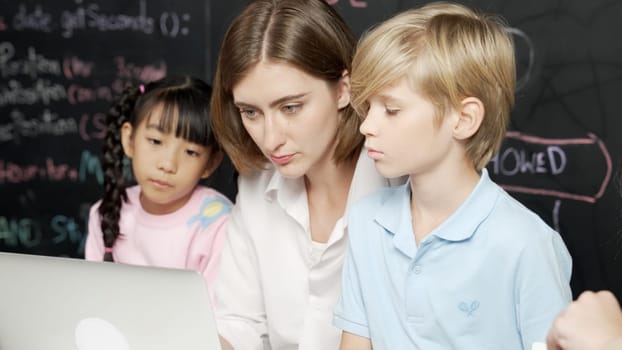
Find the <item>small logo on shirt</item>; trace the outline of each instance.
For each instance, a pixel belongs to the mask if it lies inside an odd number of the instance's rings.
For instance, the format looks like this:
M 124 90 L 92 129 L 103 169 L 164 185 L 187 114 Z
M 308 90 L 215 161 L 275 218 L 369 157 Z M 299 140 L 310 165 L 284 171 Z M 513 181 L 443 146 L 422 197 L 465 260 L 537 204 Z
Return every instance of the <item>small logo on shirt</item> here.
M 204 229 L 223 215 L 231 211 L 231 207 L 230 203 L 220 198 L 217 197 L 213 198 L 208 198 L 204 200 L 199 210 L 199 213 L 190 218 L 187 225 L 191 225 L 196 222 L 200 222 L 201 229 Z
M 458 305 L 458 309 L 466 314 L 467 318 L 468 317 L 474 316 L 474 312 L 478 309 L 480 305 L 479 301 L 473 300 L 475 301 L 469 302 L 471 303 L 466 302 L 462 302 Z

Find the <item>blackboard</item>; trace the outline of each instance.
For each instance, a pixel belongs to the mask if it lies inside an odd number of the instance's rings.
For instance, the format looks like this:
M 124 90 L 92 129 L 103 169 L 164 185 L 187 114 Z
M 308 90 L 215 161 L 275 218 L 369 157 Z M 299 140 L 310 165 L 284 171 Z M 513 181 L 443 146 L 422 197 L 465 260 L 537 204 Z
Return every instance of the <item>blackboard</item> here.
M 101 118 L 108 105 L 108 90 L 114 95 L 117 84 L 145 79 L 158 72 L 193 74 L 211 80 L 222 35 L 230 22 L 247 0 L 209 1 L 88 1 L 82 0 L 45 2 L 0 0 L 0 180 L 0 250 L 52 255 L 80 256 L 88 206 L 101 195 L 97 158 L 101 136 Z M 465 4 L 481 10 L 500 14 L 509 22 L 516 42 L 518 69 L 517 102 L 507 137 L 498 156 L 487 166 L 492 178 L 562 234 L 574 260 L 572 287 L 575 294 L 587 289 L 611 289 L 622 300 L 622 197 L 620 193 L 620 171 L 622 159 L 622 116 L 617 102 L 622 98 L 622 42 L 618 37 L 622 30 L 622 3 L 617 0 L 470 0 L 461 0 Z M 340 12 L 357 35 L 393 14 L 430 1 L 366 0 L 325 0 Z M 216 176 L 214 186 L 233 198 L 235 191 L 230 171 Z M 22 102 L 10 100 L 16 89 L 22 91 Z M 147 33 L 144 26 L 153 19 L 153 30 Z M 93 27 L 87 24 L 92 16 L 98 19 Z M 85 100 L 75 101 L 74 93 Z

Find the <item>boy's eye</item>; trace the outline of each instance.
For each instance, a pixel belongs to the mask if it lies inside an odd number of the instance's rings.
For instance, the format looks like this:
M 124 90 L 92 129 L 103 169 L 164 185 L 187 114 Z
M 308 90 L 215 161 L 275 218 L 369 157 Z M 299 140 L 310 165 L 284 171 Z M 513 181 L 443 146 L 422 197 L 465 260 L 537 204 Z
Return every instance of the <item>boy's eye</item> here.
M 391 116 L 397 115 L 400 111 L 400 109 L 396 108 L 386 107 L 385 110 L 386 114 L 390 115 Z
M 148 142 L 151 144 L 156 145 L 160 145 L 162 143 L 160 139 L 152 138 L 147 138 Z
M 301 106 L 300 104 L 296 104 L 292 105 L 286 105 L 282 107 L 283 112 L 286 114 L 294 114 L 298 112 L 300 110 Z

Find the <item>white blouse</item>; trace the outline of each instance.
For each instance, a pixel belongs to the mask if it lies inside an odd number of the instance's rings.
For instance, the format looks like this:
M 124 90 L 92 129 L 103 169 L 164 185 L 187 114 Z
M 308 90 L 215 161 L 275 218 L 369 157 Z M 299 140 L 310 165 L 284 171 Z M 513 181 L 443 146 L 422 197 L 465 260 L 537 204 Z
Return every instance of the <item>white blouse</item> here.
M 373 163 L 363 150 L 358 159 L 347 200 L 345 215 L 337 221 L 326 244 L 318 244 L 311 240 L 307 195 L 303 178 L 291 179 L 282 177 L 276 170 L 268 170 L 249 177 L 240 177 L 236 202 L 228 226 L 227 240 L 221 258 L 221 269 L 216 289 L 216 314 L 219 332 L 237 350 L 259 350 L 264 348 L 264 341 L 274 350 L 298 349 L 303 350 L 323 350 L 338 349 L 341 331 L 332 325 L 333 309 L 341 290 L 341 270 L 347 242 L 345 234 L 347 211 L 353 202 L 379 188 L 390 185 L 389 181 L 380 176 L 376 171 Z

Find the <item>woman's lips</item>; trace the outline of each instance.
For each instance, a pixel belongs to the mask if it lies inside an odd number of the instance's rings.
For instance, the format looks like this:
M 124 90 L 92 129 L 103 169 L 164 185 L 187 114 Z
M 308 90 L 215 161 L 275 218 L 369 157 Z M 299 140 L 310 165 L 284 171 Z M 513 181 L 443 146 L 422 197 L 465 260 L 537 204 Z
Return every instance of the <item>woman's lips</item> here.
M 295 154 L 287 154 L 289 155 L 277 156 L 275 155 L 271 155 L 270 159 L 271 157 L 272 162 L 278 165 L 284 165 L 290 162 L 293 158 Z

